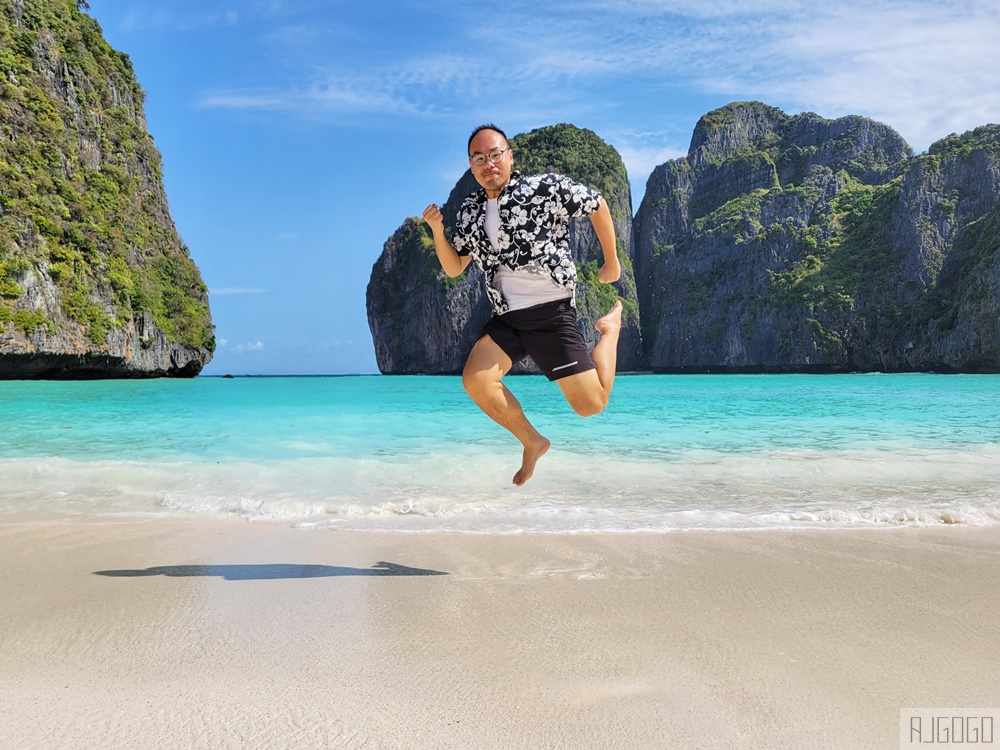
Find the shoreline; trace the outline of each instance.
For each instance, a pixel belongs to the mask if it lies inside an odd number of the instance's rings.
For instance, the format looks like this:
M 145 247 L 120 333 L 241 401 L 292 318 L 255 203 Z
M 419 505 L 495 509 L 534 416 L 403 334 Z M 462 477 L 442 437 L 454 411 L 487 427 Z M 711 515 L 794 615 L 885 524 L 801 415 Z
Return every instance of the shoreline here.
M 344 531 L 232 519 L 155 519 L 147 521 L 0 523 L 0 654 L 0 692 L 9 697 L 0 718 L 0 744 L 7 748 L 191 747 L 196 748 L 640 748 L 885 748 L 898 746 L 900 708 L 996 705 L 1000 693 L 1000 666 L 995 619 L 1000 593 L 1000 528 L 968 526 L 801 530 L 772 529 L 500 534 Z

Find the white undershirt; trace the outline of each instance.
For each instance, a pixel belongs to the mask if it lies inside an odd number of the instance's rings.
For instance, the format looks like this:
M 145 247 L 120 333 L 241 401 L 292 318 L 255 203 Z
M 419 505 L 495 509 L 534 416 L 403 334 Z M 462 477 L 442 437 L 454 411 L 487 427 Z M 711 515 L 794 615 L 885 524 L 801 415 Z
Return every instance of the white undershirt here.
M 484 229 L 494 251 L 498 252 L 499 217 L 498 200 L 494 198 L 487 201 L 485 212 Z
M 537 263 L 512 270 L 506 267 L 501 267 L 494 276 L 494 285 L 507 300 L 509 311 L 518 310 L 549 302 L 570 298 L 573 293 L 555 283 L 547 269 Z M 484 230 L 495 252 L 499 252 L 499 214 L 497 199 L 488 199 L 485 210 Z

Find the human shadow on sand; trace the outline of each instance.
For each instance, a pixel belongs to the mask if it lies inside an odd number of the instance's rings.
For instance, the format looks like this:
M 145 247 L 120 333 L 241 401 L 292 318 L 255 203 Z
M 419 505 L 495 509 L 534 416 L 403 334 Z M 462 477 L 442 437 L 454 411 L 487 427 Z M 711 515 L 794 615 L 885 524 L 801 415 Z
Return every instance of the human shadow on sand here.
M 138 577 L 149 576 L 188 577 L 220 577 L 226 580 L 252 580 L 293 579 L 350 576 L 420 576 L 449 575 L 444 572 L 410 567 L 381 561 L 370 568 L 358 568 L 323 565 L 285 564 L 185 565 L 162 566 L 133 570 L 113 570 L 95 571 L 96 575 L 112 577 Z

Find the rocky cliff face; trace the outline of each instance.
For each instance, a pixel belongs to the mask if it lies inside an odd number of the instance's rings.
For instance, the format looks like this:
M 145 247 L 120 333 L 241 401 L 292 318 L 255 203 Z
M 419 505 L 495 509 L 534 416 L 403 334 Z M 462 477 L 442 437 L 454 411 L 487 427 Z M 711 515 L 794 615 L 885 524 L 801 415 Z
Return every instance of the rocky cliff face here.
M 618 291 L 626 299 L 628 323 L 619 350 L 619 369 L 649 368 L 663 372 L 1000 371 L 1000 125 L 989 125 L 943 139 L 918 157 L 890 127 L 855 115 L 831 121 L 808 112 L 794 117 L 760 103 L 734 103 L 706 115 L 697 124 L 687 157 L 668 162 L 654 169 L 634 223 L 634 254 L 631 249 L 627 182 L 618 156 L 591 133 L 566 126 L 543 129 L 514 139 L 519 163 L 527 172 L 560 171 L 601 189 L 615 214 L 626 270 Z M 392 237 L 374 269 L 368 292 L 369 317 L 382 372 L 459 372 L 475 333 L 490 314 L 478 272 L 456 282 L 440 274 L 430 237 L 419 221 L 410 220 Z M 588 334 L 594 339 L 591 322 L 608 303 L 592 279 L 598 250 L 587 220 L 574 225 L 574 256 L 582 269 L 578 300 Z M 460 201 L 477 187 L 467 172 L 444 208 L 452 222 Z
M 857 116 L 828 121 L 810 113 L 792 117 L 759 103 L 736 103 L 706 115 L 697 125 L 688 156 L 659 166 L 650 177 L 636 220 L 636 273 L 648 364 L 656 371 L 752 371 L 925 370 L 1000 371 L 998 252 L 1000 244 L 1000 127 L 989 126 L 936 143 L 925 156 L 916 157 L 898 134 L 884 125 Z
M 492 314 L 477 264 L 471 263 L 463 276 L 450 280 L 440 269 L 429 230 L 420 219 L 408 219 L 389 239 L 373 268 L 367 291 L 367 308 L 379 369 L 386 374 L 459 373 L 481 327 Z M 600 191 L 608 203 L 615 223 L 623 269 L 622 280 L 613 286 L 596 282 L 602 251 L 588 219 L 573 219 L 570 228 L 570 247 L 578 268 L 577 303 L 581 329 L 591 346 L 599 339 L 592 323 L 608 310 L 616 297 L 621 297 L 625 308 L 619 351 L 619 370 L 636 369 L 642 360 L 638 307 L 632 263 L 632 233 L 630 189 L 625 168 L 618 153 L 590 131 L 560 124 L 513 137 L 510 142 L 515 154 L 515 167 L 529 175 L 549 171 L 565 174 Z M 469 171 L 464 174 L 442 208 L 448 233 L 453 229 L 460 202 L 479 187 Z M 526 360 L 513 372 L 538 372 L 532 363 Z
M 127 57 L 109 48 L 96 21 L 80 11 L 75 0 L 0 0 L 0 331 L 0 378 L 55 378 L 193 376 L 209 361 L 215 344 L 206 287 L 171 221 L 161 178 L 160 157 L 146 129 L 142 108 L 143 95 Z
M 440 272 L 430 233 L 422 219 L 409 218 L 387 241 L 374 269 L 367 291 L 367 312 L 380 371 L 389 374 L 459 373 L 479 331 L 490 315 L 488 302 L 484 297 L 482 272 L 472 263 L 460 280 L 449 279 Z

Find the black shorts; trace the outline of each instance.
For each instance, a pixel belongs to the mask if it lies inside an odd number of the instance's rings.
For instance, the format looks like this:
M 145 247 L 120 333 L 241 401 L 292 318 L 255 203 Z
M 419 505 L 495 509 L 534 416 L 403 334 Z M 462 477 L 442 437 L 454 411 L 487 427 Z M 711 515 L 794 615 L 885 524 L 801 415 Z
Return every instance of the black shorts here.
M 493 316 L 481 330 L 479 338 L 487 334 L 515 364 L 529 355 L 550 381 L 596 368 L 582 334 L 577 325 L 577 314 L 569 299 L 565 299 Z

